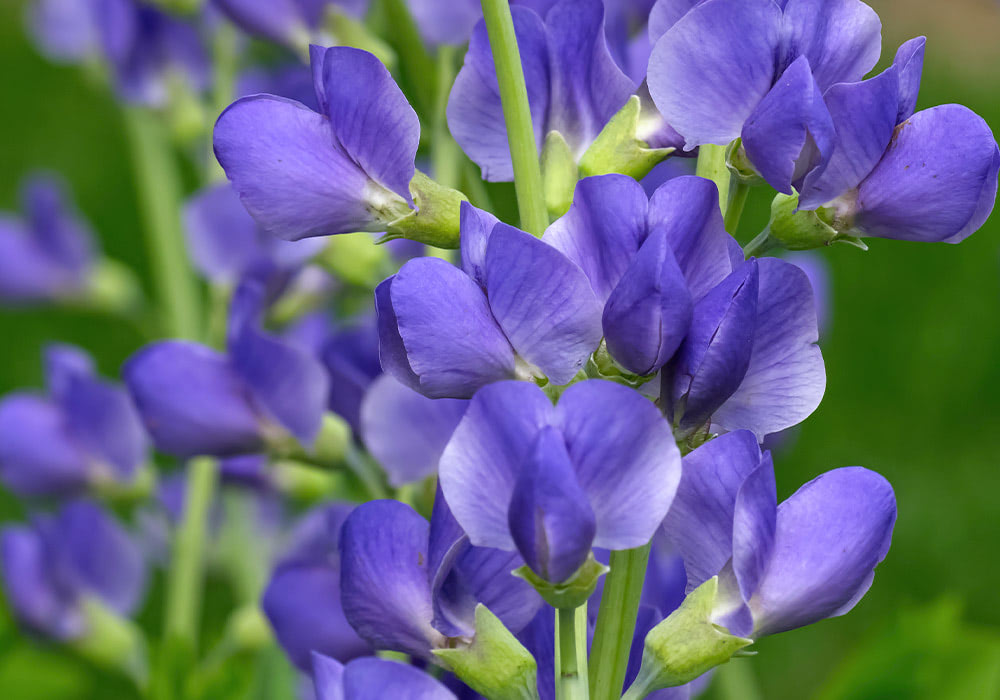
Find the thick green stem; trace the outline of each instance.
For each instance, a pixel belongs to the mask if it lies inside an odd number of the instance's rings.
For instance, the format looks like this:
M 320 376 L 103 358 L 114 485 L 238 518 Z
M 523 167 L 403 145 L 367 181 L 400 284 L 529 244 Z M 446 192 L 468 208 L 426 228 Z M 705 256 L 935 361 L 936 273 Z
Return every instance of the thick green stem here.
M 201 331 L 199 297 L 197 284 L 187 255 L 180 217 L 181 205 L 181 186 L 175 155 L 172 151 L 165 128 L 154 113 L 134 106 L 124 110 L 124 119 L 130 142 L 138 192 L 156 288 L 158 302 L 162 309 L 166 334 L 176 338 L 196 339 Z
M 726 208 L 724 220 L 726 231 L 731 235 L 735 236 L 743 213 L 750 189 L 749 185 L 745 183 L 736 181 L 731 189 L 728 203 Z
M 606 578 L 591 651 L 592 660 L 589 676 L 590 690 L 593 700 L 618 700 L 623 688 L 650 550 L 650 545 L 633 549 L 611 552 L 610 571 Z
M 548 215 L 545 200 L 537 145 L 535 139 L 525 80 L 508 0 L 481 0 L 484 17 L 495 65 L 515 179 L 515 184 L 522 229 L 540 237 L 548 225 Z
M 726 164 L 726 147 L 712 144 L 706 144 L 699 147 L 696 170 L 696 175 L 712 180 L 717 185 L 719 192 L 721 213 L 725 216 L 728 207 L 731 175 Z
M 577 608 L 556 609 L 555 670 L 556 700 L 589 700 L 589 691 L 587 679 L 587 606 L 585 603 Z

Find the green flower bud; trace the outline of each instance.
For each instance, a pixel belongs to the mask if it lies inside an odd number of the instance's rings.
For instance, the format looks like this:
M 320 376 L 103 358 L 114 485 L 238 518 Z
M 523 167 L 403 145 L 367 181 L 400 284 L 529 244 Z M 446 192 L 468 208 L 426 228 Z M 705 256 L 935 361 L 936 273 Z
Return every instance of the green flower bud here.
M 650 148 L 647 143 L 638 136 L 640 128 L 641 102 L 639 96 L 633 95 L 624 106 L 607 124 L 581 158 L 579 167 L 581 175 L 585 177 L 613 173 L 621 173 L 640 180 L 656 165 L 661 162 L 674 152 L 675 148 Z
M 722 627 L 713 623 L 710 618 L 715 603 L 718 587 L 718 577 L 713 577 L 687 596 L 678 609 L 650 631 L 646 637 L 640 670 L 635 680 L 622 700 L 640 700 L 656 690 L 683 685 L 695 679 L 714 667 L 725 663 L 743 648 L 753 643 L 753 640 L 731 635 Z
M 460 235 L 460 204 L 468 199 L 459 191 L 444 187 L 418 170 L 410 183 L 410 190 L 417 208 L 390 222 L 386 227 L 387 235 L 383 237 L 382 242 L 398 238 L 406 238 L 440 248 L 458 248 Z
M 475 609 L 475 635 L 471 643 L 456 648 L 434 650 L 434 654 L 443 665 L 479 694 L 492 700 L 537 700 L 537 663 L 531 654 L 489 609 L 480 603 Z
M 572 203 L 575 187 L 578 180 L 578 171 L 574 156 L 567 142 L 559 131 L 550 131 L 546 137 L 541 156 L 541 165 L 545 200 L 550 218 L 555 219 L 566 213 Z
M 597 561 L 591 552 L 586 561 L 575 574 L 568 579 L 560 583 L 552 583 L 541 578 L 527 566 L 523 566 L 512 572 L 514 576 L 521 578 L 533 586 L 547 603 L 555 608 L 564 609 L 574 609 L 584 604 L 593 592 L 600 577 L 607 573 L 610 569 Z

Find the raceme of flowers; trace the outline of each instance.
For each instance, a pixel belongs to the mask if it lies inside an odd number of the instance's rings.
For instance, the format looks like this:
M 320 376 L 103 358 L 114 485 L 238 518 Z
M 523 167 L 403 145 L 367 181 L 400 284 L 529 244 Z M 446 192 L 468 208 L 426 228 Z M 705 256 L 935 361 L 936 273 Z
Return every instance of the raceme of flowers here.
M 691 699 L 704 691 L 714 668 L 750 651 L 755 640 L 844 614 L 859 603 L 888 552 L 897 511 L 893 489 L 879 473 L 855 465 L 826 471 L 778 503 L 781 445 L 822 401 L 827 377 L 819 342 L 831 303 L 820 256 L 765 254 L 880 238 L 956 244 L 983 226 L 996 198 L 1000 151 L 986 122 L 962 105 L 916 109 L 926 40 L 905 41 L 885 70 L 871 74 L 882 53 L 880 18 L 860 0 L 395 0 L 373 8 L 364 0 L 163 0 L 37 0 L 27 23 L 40 51 L 54 61 L 98 66 L 132 118 L 176 140 L 160 145 L 205 167 L 203 188 L 165 206 L 190 257 L 162 258 L 165 309 L 193 300 L 202 325 L 162 327 L 123 364 L 121 384 L 102 378 L 85 350 L 60 344 L 45 350 L 45 390 L 15 392 L 0 400 L 0 481 L 32 511 L 28 524 L 5 526 L 0 534 L 1 582 L 20 624 L 127 675 L 150 697 L 219 697 L 204 659 L 171 691 L 170 663 L 194 659 L 201 563 L 225 573 L 238 599 L 213 663 L 226 667 L 275 641 L 321 700 Z M 24 183 L 21 211 L 0 217 L 0 300 L 9 305 L 67 304 L 135 318 L 148 303 L 124 267 L 102 255 L 59 178 L 37 174 Z M 149 669 L 144 630 L 132 621 L 152 575 L 165 576 L 170 603 L 162 648 Z M 771 224 L 746 246 L 737 241 L 742 202 L 753 187 L 774 189 Z M 515 182 L 520 222 L 492 198 L 516 191 L 485 183 Z

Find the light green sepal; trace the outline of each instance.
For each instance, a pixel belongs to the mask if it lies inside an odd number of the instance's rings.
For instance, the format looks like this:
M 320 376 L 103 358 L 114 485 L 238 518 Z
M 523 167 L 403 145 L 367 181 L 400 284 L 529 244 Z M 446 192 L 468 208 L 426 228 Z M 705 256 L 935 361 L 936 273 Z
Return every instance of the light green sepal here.
M 580 174 L 584 177 L 614 173 L 621 173 L 640 180 L 655 166 L 674 152 L 675 148 L 649 148 L 648 144 L 637 137 L 641 111 L 641 102 L 639 96 L 633 95 L 624 106 L 608 123 L 583 155 L 579 165 Z
M 120 616 L 109 609 L 100 601 L 94 598 L 85 598 L 80 602 L 86 631 L 82 636 L 71 641 L 70 646 L 83 657 L 100 666 L 120 671 L 134 681 L 138 687 L 145 688 L 149 678 L 148 651 L 145 638 L 140 628 L 126 618 Z
M 574 609 L 585 603 L 593 592 L 600 577 L 606 574 L 610 569 L 596 560 L 591 552 L 585 563 L 568 580 L 558 583 L 553 583 L 545 580 L 540 577 L 526 565 L 518 568 L 512 572 L 514 576 L 521 578 L 531 584 L 547 603 L 555 608 L 566 609 Z
M 537 700 L 537 663 L 532 655 L 488 608 L 479 603 L 475 611 L 475 635 L 471 643 L 458 648 L 433 650 L 435 655 L 441 663 L 479 694 L 491 700 Z
M 640 700 L 655 690 L 683 685 L 695 679 L 714 667 L 727 662 L 740 650 L 753 643 L 753 640 L 732 635 L 722 627 L 713 623 L 710 618 L 715 603 L 718 587 L 718 577 L 713 577 L 687 596 L 679 608 L 649 632 L 645 641 L 640 672 L 624 697 L 628 700 Z
M 546 206 L 551 219 L 558 218 L 567 212 L 572 203 L 574 191 L 578 178 L 578 171 L 574 156 L 567 142 L 559 131 L 550 131 L 546 137 L 541 156 L 541 164 Z
M 410 190 L 413 197 L 416 209 L 390 223 L 386 228 L 386 234 L 380 242 L 400 238 L 405 238 L 440 248 L 454 249 L 459 247 L 460 231 L 460 204 L 468 199 L 464 194 L 456 190 L 444 187 L 436 182 L 420 171 L 417 171 L 410 183 Z
M 324 19 L 324 27 L 339 45 L 348 46 L 364 50 L 374 55 L 390 70 L 394 69 L 397 58 L 393 49 L 384 41 L 368 29 L 364 23 L 334 7 L 329 7 Z

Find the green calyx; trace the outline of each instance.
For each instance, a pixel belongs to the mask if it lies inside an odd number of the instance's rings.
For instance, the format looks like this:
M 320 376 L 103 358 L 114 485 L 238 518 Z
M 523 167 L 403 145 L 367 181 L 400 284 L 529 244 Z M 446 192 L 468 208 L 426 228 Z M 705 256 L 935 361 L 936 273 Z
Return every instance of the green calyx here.
M 410 183 L 410 191 L 417 208 L 389 222 L 386 226 L 386 235 L 379 242 L 401 238 L 405 238 L 439 248 L 458 249 L 460 239 L 460 204 L 468 199 L 459 191 L 442 186 L 420 171 L 416 172 Z
M 790 195 L 778 194 L 772 202 L 771 209 L 771 220 L 769 224 L 769 238 L 775 244 L 790 250 L 807 250 L 838 243 L 847 243 L 867 251 L 867 247 L 860 238 L 850 233 L 852 229 L 843 222 L 839 221 L 832 210 L 826 208 L 810 211 L 798 209 L 799 198 L 797 194 Z
M 479 694 L 492 700 L 537 700 L 537 663 L 532 655 L 488 608 L 479 603 L 475 611 L 475 635 L 471 643 L 450 649 L 438 649 L 433 651 L 439 662 Z
M 591 553 L 583 565 L 568 579 L 559 583 L 553 583 L 541 578 L 526 565 L 519 568 L 512 572 L 514 576 L 521 578 L 531 584 L 546 602 L 554 608 L 565 609 L 574 609 L 585 603 L 593 592 L 599 579 L 609 571 L 608 567 L 598 562 Z
M 640 700 L 656 690 L 683 685 L 695 679 L 714 667 L 727 662 L 742 649 L 752 644 L 753 640 L 732 635 L 722 627 L 713 623 L 710 618 L 714 607 L 718 590 L 718 577 L 713 577 L 687 596 L 679 608 L 650 631 L 645 640 L 640 672 L 624 697 L 627 700 Z
M 586 177 L 614 173 L 621 173 L 640 180 L 655 166 L 674 152 L 674 148 L 650 148 L 646 142 L 638 137 L 641 112 L 641 102 L 639 96 L 633 95 L 617 114 L 613 116 L 584 154 L 580 161 L 579 170 L 581 176 Z
M 578 168 L 569 145 L 559 131 L 550 131 L 546 137 L 541 156 L 541 166 L 546 206 L 551 219 L 558 218 L 568 211 L 572 203 L 575 187 L 578 180 Z

